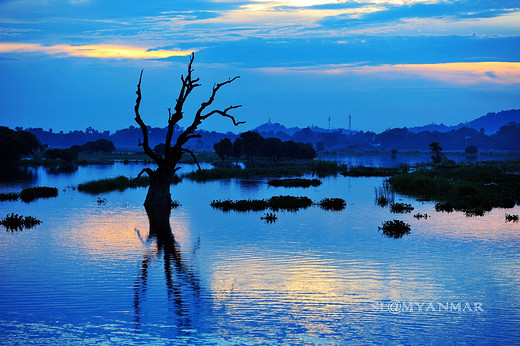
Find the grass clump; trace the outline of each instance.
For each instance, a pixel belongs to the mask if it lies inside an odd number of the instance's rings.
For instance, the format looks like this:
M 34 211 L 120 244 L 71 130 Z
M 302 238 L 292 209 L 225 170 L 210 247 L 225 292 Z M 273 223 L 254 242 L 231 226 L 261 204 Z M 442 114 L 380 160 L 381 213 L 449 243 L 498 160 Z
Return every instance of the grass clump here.
M 388 181 L 385 181 L 382 186 L 376 187 L 374 187 L 375 193 L 375 197 L 376 205 L 378 205 L 382 207 L 386 207 L 389 203 L 390 204 L 394 203 L 395 197 L 395 193 L 392 189 Z
M 0 201 L 15 201 L 19 199 L 20 195 L 19 193 L 0 193 Z
M 131 179 L 127 177 L 123 176 L 118 176 L 118 177 L 95 180 L 84 183 L 78 185 L 78 191 L 85 192 L 91 194 L 98 194 L 117 190 L 122 191 L 128 188 L 132 188 L 148 186 L 150 183 L 149 177 L 142 177 L 138 179 Z
M 26 188 L 21 191 L 20 196 L 21 200 L 28 203 L 29 202 L 33 201 L 38 198 L 45 198 L 56 197 L 58 194 L 58 189 L 54 187 L 33 187 L 29 188 Z
M 401 220 L 395 220 L 395 219 L 391 221 L 387 221 L 383 222 L 382 226 L 379 226 L 378 229 L 382 231 L 385 236 L 397 239 L 398 238 L 402 238 L 404 234 L 409 234 L 411 230 L 411 229 L 410 225 Z
M 413 206 L 411 204 L 401 203 L 392 203 L 390 206 L 390 211 L 393 213 L 409 213 L 414 210 Z
M 346 201 L 340 198 L 326 198 L 321 200 L 321 201 L 317 203 L 322 209 L 327 210 L 339 211 L 345 209 L 346 205 Z
M 0 220 L 0 224 L 4 226 L 8 230 L 12 231 L 21 230 L 24 228 L 28 229 L 32 228 L 37 225 L 41 224 L 41 221 L 31 216 L 24 217 L 17 214 L 12 213 L 4 218 L 5 219 Z
M 310 207 L 313 201 L 306 197 L 282 196 L 274 196 L 266 200 L 264 199 L 253 199 L 232 201 L 232 200 L 213 200 L 210 205 L 214 208 L 219 209 L 226 212 L 231 210 L 243 212 L 248 211 L 262 211 L 268 209 L 275 211 L 281 210 L 294 211 Z
M 276 187 L 302 187 L 306 188 L 312 186 L 316 187 L 317 186 L 321 185 L 323 183 L 318 179 L 313 179 L 293 178 L 289 178 L 287 179 L 272 179 L 268 181 L 268 185 Z

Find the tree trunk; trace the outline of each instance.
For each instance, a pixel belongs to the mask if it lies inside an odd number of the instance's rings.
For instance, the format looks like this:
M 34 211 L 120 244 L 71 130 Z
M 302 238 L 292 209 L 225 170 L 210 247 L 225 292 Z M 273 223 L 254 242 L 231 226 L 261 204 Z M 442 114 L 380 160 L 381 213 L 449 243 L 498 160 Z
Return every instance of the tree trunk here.
M 172 178 L 172 174 L 162 173 L 160 168 L 150 176 L 150 184 L 147 195 L 145 200 L 144 205 L 147 209 L 156 207 L 160 208 L 165 207 L 171 208 L 171 204 L 170 183 Z

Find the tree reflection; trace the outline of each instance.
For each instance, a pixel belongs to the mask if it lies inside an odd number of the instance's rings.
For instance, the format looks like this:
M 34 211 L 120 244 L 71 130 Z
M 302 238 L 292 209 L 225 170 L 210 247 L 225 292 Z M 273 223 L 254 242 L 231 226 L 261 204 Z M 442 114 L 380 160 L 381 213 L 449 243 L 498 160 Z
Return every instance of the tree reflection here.
M 144 255 L 134 288 L 134 317 L 137 328 L 141 325 L 143 303 L 146 299 L 146 294 L 148 290 L 149 271 L 155 259 L 163 259 L 166 290 L 168 301 L 168 317 L 179 330 L 192 329 L 193 307 L 200 315 L 200 284 L 198 276 L 186 261 L 182 258 L 182 254 L 179 244 L 176 242 L 170 226 L 170 208 L 154 207 L 146 209 L 149 221 L 149 234 L 146 240 L 142 239 L 138 230 L 138 235 L 143 243 L 155 243 L 155 245 L 148 248 Z

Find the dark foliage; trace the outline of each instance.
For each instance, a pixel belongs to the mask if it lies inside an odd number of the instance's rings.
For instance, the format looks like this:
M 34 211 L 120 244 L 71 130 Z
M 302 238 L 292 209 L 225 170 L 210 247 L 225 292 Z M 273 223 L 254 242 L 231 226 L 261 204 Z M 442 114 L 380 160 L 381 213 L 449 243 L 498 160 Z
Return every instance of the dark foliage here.
M 406 223 L 401 220 L 395 220 L 395 219 L 392 221 L 387 221 L 383 222 L 382 226 L 379 226 L 378 229 L 382 231 L 385 236 L 397 239 L 398 238 L 402 238 L 404 234 L 409 234 L 411 230 L 411 229 L 410 225 Z
M 117 177 L 91 181 L 84 183 L 78 185 L 78 191 L 85 192 L 91 194 L 98 194 L 117 190 L 122 191 L 128 188 L 146 187 L 150 185 L 150 177 L 141 177 L 137 179 L 133 179 L 122 176 Z M 175 180 L 171 183 L 174 184 L 180 182 L 180 178 L 177 176 L 175 176 Z
M 116 150 L 114 143 L 112 141 L 105 139 L 99 139 L 94 141 L 90 141 L 81 146 L 81 150 L 85 152 L 92 153 L 108 153 L 112 152 Z
M 26 131 L 21 130 L 15 131 L 6 127 L 0 126 L 0 146 L 2 149 L 0 152 L 0 168 L 6 167 L 10 167 L 18 163 L 21 158 L 29 155 L 42 148 L 42 145 L 38 139 L 32 134 Z
M 66 149 L 59 149 L 56 148 L 52 149 L 48 149 L 44 154 L 47 159 L 56 160 L 62 160 L 67 162 L 71 162 L 79 160 L 78 159 L 78 152 L 74 151 L 76 150 L 72 148 Z
M 340 198 L 325 198 L 316 204 L 322 208 L 322 209 L 327 210 L 339 211 L 345 209 L 346 205 L 346 201 Z
M 14 201 L 19 199 L 20 195 L 19 193 L 0 193 L 0 201 Z
M 250 131 L 242 133 L 232 144 L 230 138 L 225 138 L 214 145 L 215 152 L 220 158 L 233 157 L 238 158 L 242 155 L 246 155 L 248 162 L 251 158 L 258 157 L 268 158 L 274 161 L 281 159 L 312 159 L 316 157 L 316 152 L 311 144 L 297 143 L 293 141 L 283 141 L 278 138 L 265 138 L 256 132 Z
M 310 207 L 313 203 L 309 198 L 305 197 L 283 196 L 274 196 L 267 200 L 263 199 L 254 199 L 231 201 L 233 200 L 215 200 L 210 203 L 212 207 L 226 212 L 231 210 L 238 211 L 260 211 L 268 209 L 275 211 L 281 210 L 294 211 Z
M 30 202 L 35 200 L 36 199 L 41 198 L 45 198 L 56 197 L 58 194 L 58 189 L 54 187 L 33 187 L 31 188 L 27 188 L 23 189 L 20 195 L 21 200 L 25 202 Z
M 17 214 L 12 213 L 4 218 L 5 219 L 0 220 L 0 224 L 4 226 L 7 230 L 12 231 L 22 230 L 24 228 L 28 229 L 32 228 L 37 225 L 41 224 L 41 221 L 31 216 L 24 217 Z
M 511 162 L 481 162 L 474 164 L 462 164 L 450 166 L 440 166 L 429 169 L 421 169 L 414 172 L 394 176 L 389 179 L 391 185 L 397 192 L 437 201 L 436 210 L 448 212 L 455 210 L 464 211 L 468 216 L 481 215 L 495 207 L 511 208 L 520 203 L 520 175 L 507 172 L 518 170 L 518 165 Z
M 268 181 L 268 185 L 276 187 L 302 187 L 306 188 L 312 186 L 316 187 L 322 184 L 321 180 L 315 179 L 292 178 L 287 178 L 289 179 L 272 179 Z
M 390 206 L 390 211 L 393 213 L 409 213 L 415 209 L 409 204 L 401 203 L 392 203 Z

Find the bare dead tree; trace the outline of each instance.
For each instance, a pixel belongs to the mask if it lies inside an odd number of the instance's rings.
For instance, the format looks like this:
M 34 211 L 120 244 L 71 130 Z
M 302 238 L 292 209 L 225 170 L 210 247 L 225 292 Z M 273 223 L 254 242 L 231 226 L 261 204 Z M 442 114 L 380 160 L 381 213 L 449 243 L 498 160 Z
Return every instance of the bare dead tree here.
M 143 71 L 141 71 L 136 93 L 137 97 L 135 107 L 135 120 L 142 130 L 143 142 L 139 141 L 139 146 L 142 146 L 144 151 L 157 165 L 157 169 L 145 168 L 139 173 L 138 178 L 145 172 L 149 175 L 151 182 L 144 204 L 147 209 L 151 207 L 169 207 L 171 202 L 170 185 L 175 174 L 178 169 L 177 165 L 183 155 L 187 154 L 191 155 L 200 169 L 196 156 L 192 151 L 184 147 L 190 139 L 201 137 L 197 130 L 199 125 L 205 120 L 214 115 L 218 115 L 231 119 L 235 127 L 245 121 L 237 122 L 233 116 L 228 113 L 232 110 L 241 107 L 241 105 L 229 106 L 223 110 L 215 109 L 209 110 L 218 92 L 222 87 L 235 81 L 239 76 L 235 77 L 214 85 L 210 96 L 197 110 L 191 124 L 176 138 L 175 143 L 172 143 L 175 125 L 183 118 L 183 107 L 185 102 L 194 89 L 200 86 L 199 79 L 192 76 L 193 69 L 194 53 L 190 57 L 186 76 L 181 75 L 182 84 L 174 109 L 168 108 L 168 126 L 165 141 L 165 150 L 164 155 L 154 152 L 149 145 L 148 129 L 141 117 L 139 110 L 141 99 L 141 86 Z

